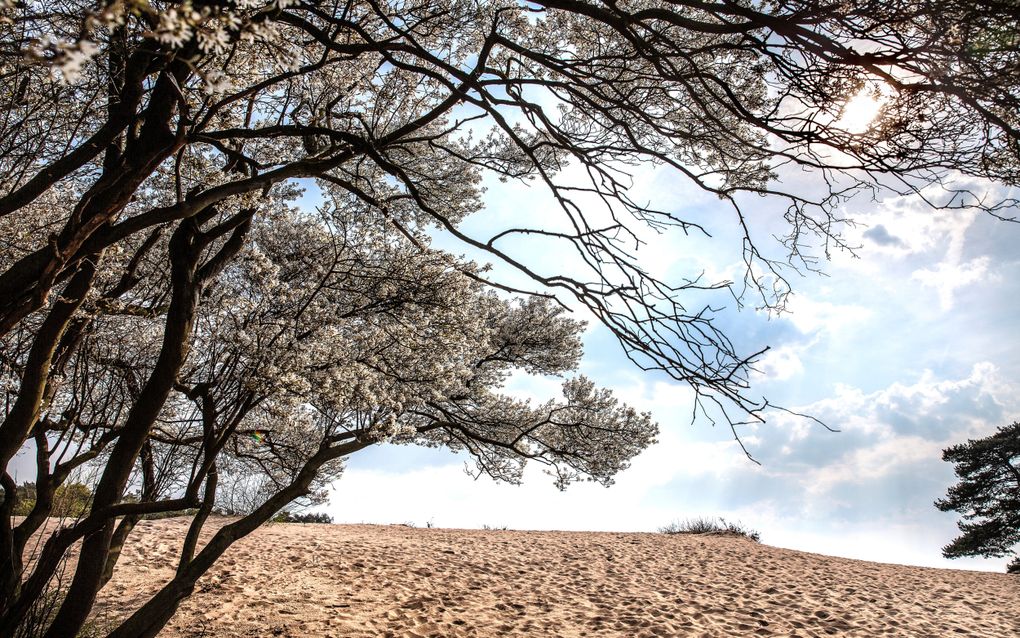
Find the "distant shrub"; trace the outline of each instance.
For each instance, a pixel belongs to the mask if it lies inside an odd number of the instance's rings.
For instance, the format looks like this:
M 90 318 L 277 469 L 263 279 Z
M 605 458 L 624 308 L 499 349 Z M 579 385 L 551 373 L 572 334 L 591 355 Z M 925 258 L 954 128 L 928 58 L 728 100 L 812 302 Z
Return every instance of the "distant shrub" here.
M 1020 556 L 1016 556 L 1007 566 L 1006 571 L 1011 574 L 1020 574 Z
M 500 525 L 494 526 L 486 524 L 483 524 L 482 529 L 488 531 L 505 531 L 509 530 L 508 525 Z
M 143 514 L 140 516 L 141 520 L 159 520 L 169 518 L 180 517 L 184 516 L 189 517 L 194 517 L 198 512 L 198 508 L 190 508 L 186 509 L 163 512 L 158 512 Z
M 702 535 L 706 534 L 740 536 L 747 538 L 755 542 L 760 542 L 760 533 L 745 526 L 739 522 L 730 522 L 721 517 L 715 518 L 697 517 L 673 522 L 658 529 L 660 533 L 670 535 L 683 534 Z
M 278 513 L 273 522 L 290 523 L 297 523 L 306 524 L 310 523 L 321 524 L 328 524 L 333 523 L 333 517 L 325 513 L 297 513 L 285 511 Z
M 79 519 L 90 509 L 92 498 L 92 491 L 88 486 L 80 483 L 71 483 L 58 486 L 53 495 L 53 504 L 48 516 Z M 37 493 L 35 483 L 27 482 L 17 486 L 17 499 L 13 512 L 14 516 L 27 516 L 35 506 Z

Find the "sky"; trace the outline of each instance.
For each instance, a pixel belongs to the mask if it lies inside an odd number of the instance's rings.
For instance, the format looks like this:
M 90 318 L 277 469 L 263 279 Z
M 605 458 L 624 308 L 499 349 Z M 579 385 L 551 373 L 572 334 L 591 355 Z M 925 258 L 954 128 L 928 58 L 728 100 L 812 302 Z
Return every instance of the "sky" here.
M 609 488 L 586 482 L 559 492 L 540 468 L 529 468 L 520 487 L 468 476 L 468 457 L 441 450 L 388 445 L 353 454 L 323 509 L 337 522 L 430 525 L 438 527 L 585 530 L 652 532 L 673 521 L 694 517 L 723 517 L 759 531 L 765 544 L 851 558 L 925 566 L 1002 571 L 1007 559 L 943 559 L 940 549 L 956 535 L 956 512 L 939 512 L 932 504 L 956 481 L 951 465 L 940 460 L 944 447 L 986 435 L 1020 417 L 1020 360 L 1015 336 L 1020 300 L 1018 277 L 1020 226 L 969 212 L 935 213 L 912 197 L 890 197 L 849 201 L 845 212 L 859 224 L 846 233 L 856 255 L 837 252 L 814 273 L 789 275 L 794 292 L 786 314 L 770 315 L 722 296 L 719 322 L 741 348 L 771 347 L 753 380 L 753 391 L 782 406 L 816 417 L 840 432 L 831 432 L 809 420 L 774 411 L 761 426 L 742 428 L 741 438 L 760 466 L 745 458 L 727 426 L 692 418 L 692 391 L 682 383 L 641 371 L 629 363 L 605 328 L 590 324 L 585 334 L 585 356 L 579 370 L 640 411 L 650 411 L 660 427 L 659 442 L 640 454 Z M 740 256 L 733 216 L 718 199 L 688 187 L 664 167 L 642 166 L 634 171 L 634 193 L 667 210 L 705 224 L 715 237 L 710 241 L 676 232 L 642 235 L 650 241 L 636 253 L 644 266 L 667 280 L 702 271 L 718 279 L 739 277 Z M 512 223 L 551 223 L 556 208 L 542 188 L 487 182 L 486 209 L 466 222 L 467 230 L 482 234 Z M 764 202 L 749 208 L 753 234 L 778 255 L 781 247 L 767 238 L 783 228 L 778 207 Z M 513 376 L 506 391 L 539 400 L 558 396 L 560 379 Z M 558 253 L 546 246 L 521 244 L 508 247 L 529 263 L 547 269 L 564 268 Z M 439 236 L 438 246 L 475 256 Z

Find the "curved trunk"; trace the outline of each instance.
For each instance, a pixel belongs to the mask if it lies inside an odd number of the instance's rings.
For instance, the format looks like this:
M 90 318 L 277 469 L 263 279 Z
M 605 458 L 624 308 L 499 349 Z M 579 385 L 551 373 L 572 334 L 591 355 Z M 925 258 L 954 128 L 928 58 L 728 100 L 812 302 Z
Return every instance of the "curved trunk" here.
M 5 472 L 0 477 L 5 496 L 0 504 L 0 610 L 6 609 L 17 591 L 22 571 L 22 553 L 17 547 L 14 532 L 11 526 L 11 515 L 17 499 L 15 482 L 11 476 Z
M 319 451 L 307 461 L 295 478 L 289 485 L 276 493 L 252 513 L 220 529 L 194 559 L 189 559 L 186 548 L 176 576 L 148 601 L 108 635 L 107 638 L 154 638 L 173 616 L 182 601 L 191 594 L 197 581 L 233 543 L 249 534 L 271 518 L 288 503 L 307 493 L 310 486 L 322 465 L 331 460 L 342 457 L 373 444 L 373 441 L 353 441 L 336 447 L 320 447 Z
M 91 258 L 84 260 L 41 326 L 31 348 L 21 380 L 16 401 L 0 426 L 0 466 L 5 468 L 24 443 L 38 418 L 45 393 L 52 360 L 63 335 L 73 316 L 84 300 L 94 280 L 99 256 L 94 254 Z
M 161 350 L 154 369 L 134 402 L 95 491 L 92 507 L 93 512 L 115 505 L 122 497 L 136 460 L 174 385 L 187 356 L 203 283 L 216 276 L 225 264 L 240 251 L 254 211 L 247 208 L 204 234 L 200 229 L 198 218 L 184 220 L 174 233 L 169 243 L 171 270 L 171 296 Z M 85 622 L 101 586 L 109 557 L 115 522 L 112 518 L 98 531 L 84 539 L 74 577 L 64 600 L 44 638 L 74 638 Z M 228 232 L 230 236 L 220 249 L 200 267 L 202 254 L 212 241 Z M 210 209 L 201 216 L 206 220 L 216 212 Z
M 160 353 L 153 371 L 140 392 L 122 429 L 95 492 L 92 508 L 93 512 L 112 505 L 120 500 L 143 444 L 167 399 L 187 354 L 191 332 L 196 314 L 201 286 L 196 276 L 203 245 L 196 241 L 198 230 L 194 223 L 183 222 L 170 242 L 172 296 Z M 74 638 L 86 620 L 102 583 L 116 521 L 110 520 L 99 530 L 83 539 L 78 565 L 65 599 L 44 638 Z

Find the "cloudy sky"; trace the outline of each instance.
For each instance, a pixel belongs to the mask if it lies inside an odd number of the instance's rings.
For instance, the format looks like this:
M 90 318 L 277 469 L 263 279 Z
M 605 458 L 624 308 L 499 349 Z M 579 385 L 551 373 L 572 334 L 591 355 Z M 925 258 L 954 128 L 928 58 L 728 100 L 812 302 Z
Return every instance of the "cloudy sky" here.
M 1020 226 L 969 213 L 933 213 L 913 198 L 850 201 L 845 211 L 860 224 L 847 233 L 858 254 L 835 253 L 822 267 L 825 275 L 790 276 L 795 291 L 788 312 L 777 317 L 753 310 L 753 302 L 738 310 L 732 298 L 718 320 L 741 347 L 771 346 L 753 389 L 776 403 L 819 418 L 839 433 L 782 413 L 771 413 L 766 424 L 742 430 L 742 439 L 761 466 L 744 457 L 727 427 L 691 420 L 692 394 L 686 386 L 633 368 L 604 328 L 589 326 L 581 371 L 638 409 L 650 411 L 661 426 L 660 442 L 640 455 L 610 488 L 581 483 L 559 493 L 539 468 L 528 473 L 522 486 L 496 484 L 484 477 L 475 481 L 465 473 L 465 458 L 448 452 L 395 446 L 366 450 L 352 457 L 326 508 L 338 522 L 400 523 L 475 528 L 489 524 L 524 529 L 653 531 L 674 519 L 723 515 L 760 531 L 766 544 L 862 559 L 942 567 L 1002 570 L 1006 560 L 943 560 L 939 549 L 956 535 L 955 514 L 938 512 L 932 504 L 954 481 L 952 467 L 940 459 L 944 446 L 989 434 L 1020 416 L 1020 360 L 1015 335 L 1019 306 Z M 645 167 L 635 173 L 635 192 L 670 211 L 705 224 L 715 237 L 710 242 L 676 233 L 654 236 L 637 253 L 649 270 L 668 279 L 703 272 L 716 279 L 739 277 L 740 256 L 733 215 L 714 198 L 688 189 L 667 170 Z M 491 183 L 485 211 L 468 221 L 468 229 L 478 232 L 529 221 L 548 224 L 556 209 L 540 189 Z M 778 211 L 757 202 L 749 210 L 754 233 L 778 255 L 781 249 L 767 238 L 782 228 Z M 538 400 L 557 396 L 560 380 L 514 377 L 509 390 Z M 530 263 L 558 268 L 556 251 L 522 244 L 517 249 Z

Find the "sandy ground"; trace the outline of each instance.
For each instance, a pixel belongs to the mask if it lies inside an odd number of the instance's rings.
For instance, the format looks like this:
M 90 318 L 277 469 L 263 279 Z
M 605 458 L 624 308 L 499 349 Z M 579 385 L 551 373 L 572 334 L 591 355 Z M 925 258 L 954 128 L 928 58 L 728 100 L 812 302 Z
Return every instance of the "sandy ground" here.
M 939 636 L 1020 636 L 1020 576 L 888 565 L 778 549 L 738 538 L 607 533 L 486 531 L 405 528 L 400 526 L 274 524 L 264 527 L 235 545 L 203 580 L 161 636 L 425 637 L 468 636 Z M 171 519 L 139 525 L 111 583 L 101 592 L 99 620 L 110 623 L 123 610 L 135 609 L 169 577 L 187 521 Z

